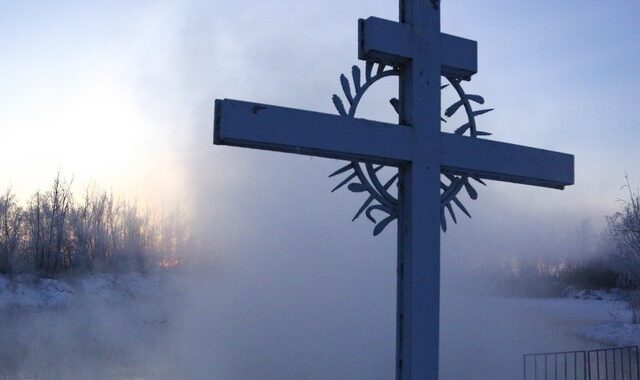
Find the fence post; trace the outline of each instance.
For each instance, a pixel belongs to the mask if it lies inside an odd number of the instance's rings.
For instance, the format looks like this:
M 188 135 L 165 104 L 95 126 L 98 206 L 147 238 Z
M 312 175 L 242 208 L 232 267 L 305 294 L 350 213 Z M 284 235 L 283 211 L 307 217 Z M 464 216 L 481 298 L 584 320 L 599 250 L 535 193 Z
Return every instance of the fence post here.
M 590 353 L 585 351 L 584 356 L 585 357 L 584 362 L 585 367 L 584 376 L 586 379 L 588 376 L 588 380 L 591 380 L 591 370 L 590 357 Z
M 638 359 L 638 346 L 636 346 L 636 380 L 640 380 L 640 362 Z

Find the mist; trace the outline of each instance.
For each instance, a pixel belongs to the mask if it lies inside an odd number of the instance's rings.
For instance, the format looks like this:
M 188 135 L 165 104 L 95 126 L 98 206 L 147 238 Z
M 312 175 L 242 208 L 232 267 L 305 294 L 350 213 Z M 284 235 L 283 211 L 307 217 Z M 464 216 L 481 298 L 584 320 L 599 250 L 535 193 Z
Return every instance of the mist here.
M 327 176 L 343 164 L 338 161 L 212 145 L 214 99 L 231 98 L 332 113 L 331 95 L 340 91 L 339 76 L 357 62 L 357 19 L 372 16 L 397 19 L 397 4 L 383 1 L 323 2 L 302 1 L 258 2 L 246 0 L 231 2 L 163 2 L 131 13 L 149 15 L 140 25 L 153 25 L 136 46 L 126 48 L 137 52 L 118 81 L 126 83 L 146 131 L 135 137 L 125 134 L 143 154 L 127 156 L 119 171 L 110 172 L 103 180 L 127 178 L 123 186 L 143 200 L 161 194 L 164 201 L 177 202 L 186 210 L 199 248 L 190 253 L 193 263 L 169 274 L 147 276 L 143 290 L 113 302 L 80 293 L 71 307 L 52 310 L 20 310 L 1 313 L 0 353 L 13 359 L 10 370 L 20 374 L 49 373 L 55 378 L 110 378 L 113 368 L 133 368 L 121 377 L 217 379 L 392 379 L 395 353 L 396 253 L 395 221 L 379 237 L 372 237 L 373 224 L 363 218 L 350 222 L 363 198 L 347 191 L 330 192 L 336 182 Z M 453 379 L 475 378 L 510 379 L 520 371 L 521 353 L 592 348 L 596 344 L 567 334 L 570 317 L 558 307 L 517 300 L 510 302 L 490 297 L 478 289 L 484 275 L 511 258 L 563 255 L 573 251 L 575 227 L 588 218 L 597 232 L 605 226 L 604 216 L 614 212 L 625 172 L 638 173 L 637 119 L 628 112 L 637 102 L 638 76 L 621 78 L 621 72 L 634 72 L 640 53 L 634 39 L 640 7 L 630 3 L 585 5 L 578 1 L 549 5 L 467 1 L 443 4 L 443 31 L 479 41 L 480 73 L 465 87 L 484 96 L 494 111 L 478 122 L 498 140 L 576 154 L 576 186 L 560 191 L 491 182 L 479 189 L 479 200 L 462 199 L 473 218 L 460 218 L 442 238 L 441 377 Z M 389 121 L 394 115 L 387 101 L 398 85 L 391 80 L 372 91 L 360 117 Z M 92 169 L 73 168 L 73 160 L 43 160 L 38 165 L 48 178 L 63 163 L 83 180 L 91 177 Z M 2 179 L 24 189 L 18 171 L 3 161 Z M 107 16 L 120 21 L 121 7 L 107 7 Z M 128 161 L 141 172 L 126 172 Z

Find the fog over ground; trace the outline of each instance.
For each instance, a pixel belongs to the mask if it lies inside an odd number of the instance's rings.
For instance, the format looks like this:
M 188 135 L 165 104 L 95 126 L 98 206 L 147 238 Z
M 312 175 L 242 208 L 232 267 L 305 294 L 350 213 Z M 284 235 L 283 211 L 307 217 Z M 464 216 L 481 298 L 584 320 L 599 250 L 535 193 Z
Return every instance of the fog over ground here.
M 69 18 L 61 27 L 45 14 L 0 4 L 0 33 L 5 15 L 20 15 L 4 25 L 34 25 L 31 34 L 48 33 L 76 36 L 79 46 L 98 42 L 119 66 L 108 81 L 123 86 L 143 127 L 117 131 L 114 139 L 107 124 L 94 131 L 91 123 L 82 124 L 94 134 L 85 138 L 105 153 L 102 136 L 113 146 L 132 137 L 133 142 L 115 163 L 117 170 L 73 164 L 94 159 L 90 148 L 76 154 L 45 150 L 40 160 L 27 159 L 30 140 L 7 126 L 21 125 L 21 112 L 33 113 L 29 100 L 38 90 L 23 88 L 5 69 L 27 77 L 12 61 L 0 58 L 0 75 L 18 95 L 0 89 L 0 101 L 13 105 L 0 110 L 0 147 L 13 154 L 0 164 L 0 185 L 13 184 L 18 190 L 46 182 L 60 166 L 76 175 L 80 184 L 99 174 L 98 180 L 115 184 L 142 199 L 159 196 L 178 201 L 192 213 L 193 227 L 206 249 L 202 270 L 190 276 L 175 277 L 172 291 L 151 305 L 130 306 L 167 319 L 168 324 L 144 345 L 144 363 L 173 363 L 192 378 L 334 378 L 388 378 L 393 374 L 396 262 L 395 222 L 380 237 L 371 237 L 373 225 L 366 220 L 350 221 L 363 199 L 347 191 L 329 192 L 337 181 L 327 178 L 342 162 L 212 145 L 213 100 L 231 98 L 334 113 L 330 95 L 340 92 L 339 75 L 357 63 L 357 19 L 372 16 L 397 20 L 397 4 L 391 1 L 290 1 L 266 2 L 242 0 L 141 3 L 131 8 L 123 3 L 102 3 L 95 7 L 72 2 L 50 11 Z M 574 240 L 567 238 L 584 219 L 591 219 L 596 230 L 603 227 L 604 215 L 614 212 L 626 171 L 634 183 L 640 183 L 637 104 L 640 6 L 636 1 L 590 2 L 575 1 L 522 3 L 506 1 L 447 1 L 442 4 L 442 31 L 479 41 L 479 74 L 464 87 L 485 97 L 487 106 L 497 109 L 479 119 L 480 126 L 498 140 L 576 154 L 576 185 L 561 191 L 490 182 L 479 189 L 478 201 L 463 200 L 473 217 L 460 219 L 442 238 L 443 314 L 442 335 L 444 368 L 453 368 L 466 343 L 486 338 L 479 327 L 517 318 L 510 331 L 499 331 L 485 349 L 495 348 L 517 336 L 524 343 L 516 348 L 541 349 L 540 325 L 526 323 L 526 313 L 509 314 L 514 308 L 494 309 L 458 298 L 476 285 L 469 274 L 513 256 L 564 253 Z M 94 339 L 73 327 L 88 319 L 99 324 L 98 335 L 115 337 L 118 347 L 129 347 L 139 340 L 125 332 L 145 319 L 125 308 L 114 312 L 78 314 L 73 319 L 61 318 L 63 329 L 45 329 L 49 322 L 35 316 L 10 322 L 24 326 L 27 321 L 52 339 L 72 330 L 67 353 L 76 353 L 75 343 Z M 389 120 L 393 115 L 387 101 L 396 91 L 392 80 L 370 92 L 362 117 Z M 64 44 L 66 54 L 73 58 L 73 45 L 53 40 L 53 53 L 30 58 L 43 61 L 42 72 L 64 64 L 64 56 L 55 52 L 56 43 Z M 72 67 L 84 67 L 82 79 L 104 74 L 99 68 L 87 74 L 83 59 L 71 60 Z M 570 349 L 573 342 L 548 340 L 548 351 Z M 482 309 L 481 324 L 461 314 Z M 59 82 L 45 93 L 53 99 Z M 69 136 L 77 137 L 79 132 L 62 129 Z M 15 49 L 18 59 L 30 56 Z

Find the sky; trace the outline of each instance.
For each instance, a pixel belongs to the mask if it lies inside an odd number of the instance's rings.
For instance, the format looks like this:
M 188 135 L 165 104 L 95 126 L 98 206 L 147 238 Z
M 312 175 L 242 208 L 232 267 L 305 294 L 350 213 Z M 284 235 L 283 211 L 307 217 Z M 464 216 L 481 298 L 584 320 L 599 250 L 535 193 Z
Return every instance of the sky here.
M 254 328 L 264 333 L 270 322 L 287 320 L 284 313 L 271 310 L 273 303 L 306 316 L 327 316 L 373 331 L 383 326 L 384 336 L 360 332 L 359 344 L 371 347 L 393 340 L 395 281 L 395 223 L 374 239 L 371 235 L 374 226 L 364 219 L 350 222 L 363 199 L 347 191 L 329 192 L 336 182 L 326 177 L 343 163 L 339 161 L 212 145 L 213 100 L 228 98 L 334 113 L 331 96 L 340 91 L 339 74 L 348 72 L 357 61 L 357 19 L 375 16 L 397 21 L 397 4 L 392 1 L 283 0 L 276 2 L 249 0 L 219 1 L 13 1 L 0 2 L 0 188 L 11 187 L 23 202 L 37 189 L 46 189 L 58 170 L 73 179 L 77 189 L 93 182 L 149 204 L 179 204 L 191 213 L 194 226 L 216 260 L 217 275 L 235 280 L 237 304 L 249 303 L 258 290 L 264 321 L 254 322 Z M 479 128 L 493 133 L 492 139 L 575 154 L 576 184 L 563 191 L 492 182 L 480 188 L 478 200 L 462 199 L 473 216 L 448 229 L 442 240 L 443 292 L 456 275 L 517 255 L 563 254 L 576 248 L 575 230 L 588 219 L 597 231 L 604 227 L 606 215 L 616 212 L 626 172 L 634 188 L 640 186 L 640 118 L 637 113 L 640 82 L 640 1 L 509 1 L 442 1 L 442 31 L 478 41 L 479 72 L 464 88 L 483 97 L 494 111 L 479 117 Z M 385 121 L 393 115 L 387 101 L 397 93 L 393 79 L 370 90 L 361 116 Z M 342 319 L 325 309 L 339 310 L 347 315 Z
M 78 189 L 91 182 L 151 204 L 181 203 L 215 225 L 226 224 L 233 230 L 259 230 L 263 220 L 310 220 L 331 227 L 338 210 L 341 229 L 355 228 L 348 222 L 360 199 L 349 194 L 328 194 L 333 182 L 324 176 L 340 165 L 338 161 L 212 146 L 213 99 L 233 98 L 333 113 L 331 94 L 339 92 L 338 75 L 356 64 L 356 19 L 372 15 L 397 20 L 397 4 L 383 1 L 318 2 L 192 1 L 117 2 L 0 2 L 0 145 L 4 158 L 0 163 L 0 187 L 10 186 L 23 201 L 36 190 L 45 188 L 58 170 L 73 179 Z M 498 140 L 576 154 L 576 184 L 563 192 L 494 182 L 480 191 L 480 200 L 467 204 L 474 217 L 453 229 L 443 243 L 455 250 L 464 250 L 464 241 L 487 239 L 487 250 L 510 250 L 515 241 L 495 239 L 505 228 L 526 232 L 516 240 L 539 240 L 538 234 L 563 234 L 587 218 L 599 229 L 604 225 L 604 215 L 615 212 L 626 172 L 633 186 L 640 183 L 640 150 L 634 148 L 640 135 L 636 112 L 640 49 L 635 38 L 640 30 L 638 1 L 490 2 L 460 1 L 443 3 L 442 31 L 479 41 L 479 72 L 464 88 L 482 95 L 495 111 L 481 117 L 480 126 Z M 371 91 L 361 116 L 384 120 L 390 117 L 386 100 L 397 91 L 392 80 Z M 300 215 L 287 214 L 294 199 Z M 287 206 L 274 207 L 276 197 Z M 362 220 L 356 228 L 372 228 Z M 391 232 L 379 240 L 394 239 Z

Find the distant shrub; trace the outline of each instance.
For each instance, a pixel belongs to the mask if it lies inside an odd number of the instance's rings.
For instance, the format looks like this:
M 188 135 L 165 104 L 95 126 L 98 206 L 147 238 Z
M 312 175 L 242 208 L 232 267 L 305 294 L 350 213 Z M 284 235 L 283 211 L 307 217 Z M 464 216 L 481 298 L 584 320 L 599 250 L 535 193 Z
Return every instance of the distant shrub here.
M 593 290 L 620 287 L 621 275 L 610 258 L 603 256 L 595 256 L 590 258 L 574 259 L 537 259 L 521 260 L 516 263 L 512 263 L 503 269 L 499 286 L 509 295 L 533 297 L 553 297 L 562 296 L 565 289 L 570 287 Z
M 610 289 L 619 286 L 619 274 L 614 268 L 609 259 L 602 257 L 595 257 L 593 258 L 566 265 L 559 273 L 559 280 L 565 286 L 573 286 L 578 288 L 594 290 L 599 289 Z
M 503 267 L 501 273 L 495 278 L 499 278 L 497 289 L 500 293 L 511 296 L 540 297 L 549 297 L 560 296 L 562 289 L 556 271 L 545 263 L 534 260 L 521 260 L 515 263 L 511 263 Z

